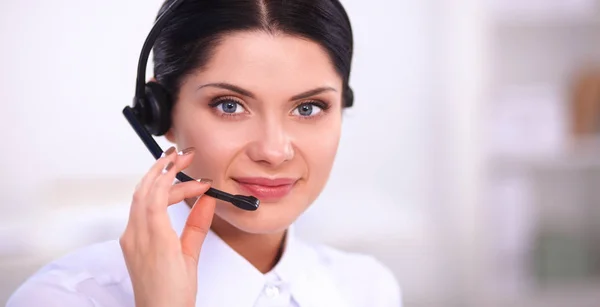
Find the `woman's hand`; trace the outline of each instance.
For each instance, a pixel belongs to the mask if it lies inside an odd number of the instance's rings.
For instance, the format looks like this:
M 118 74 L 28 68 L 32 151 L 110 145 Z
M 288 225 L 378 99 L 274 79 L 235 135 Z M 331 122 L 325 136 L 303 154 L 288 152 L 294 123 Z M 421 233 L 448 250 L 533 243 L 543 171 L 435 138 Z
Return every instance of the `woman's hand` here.
M 172 228 L 167 211 L 169 205 L 180 202 L 185 199 L 200 196 L 209 189 L 211 183 L 194 181 L 173 185 L 176 173 L 187 167 L 193 160 L 193 150 L 186 150 L 176 154 L 173 146 L 158 160 L 140 182 L 134 194 L 128 224 L 120 239 L 120 243 L 131 280 L 137 307 L 195 307 L 197 288 L 197 265 L 201 247 L 211 224 L 215 206 L 215 199 L 207 196 L 202 196 L 192 208 L 180 239 Z

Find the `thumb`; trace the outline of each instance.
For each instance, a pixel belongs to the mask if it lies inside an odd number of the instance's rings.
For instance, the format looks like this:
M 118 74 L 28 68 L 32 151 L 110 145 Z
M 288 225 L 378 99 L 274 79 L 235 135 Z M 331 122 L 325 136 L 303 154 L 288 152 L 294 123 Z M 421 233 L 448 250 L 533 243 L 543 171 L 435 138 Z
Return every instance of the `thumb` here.
M 204 195 L 202 195 L 197 201 L 191 210 L 181 236 L 181 242 L 182 252 L 192 263 L 187 264 L 197 266 L 198 261 L 201 248 L 211 225 L 215 208 L 216 202 L 214 198 Z

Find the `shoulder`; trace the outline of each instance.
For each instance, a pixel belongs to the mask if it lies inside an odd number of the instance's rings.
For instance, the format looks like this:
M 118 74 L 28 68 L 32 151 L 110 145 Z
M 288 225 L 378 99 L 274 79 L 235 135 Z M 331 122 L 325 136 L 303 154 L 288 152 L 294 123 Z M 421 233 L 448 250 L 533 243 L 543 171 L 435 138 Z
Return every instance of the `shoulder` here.
M 70 253 L 47 264 L 31 276 L 12 294 L 7 303 L 7 307 L 36 306 L 96 306 L 102 302 L 110 303 L 114 302 L 114 293 L 123 296 L 127 291 L 128 274 L 118 241 L 108 241 L 87 246 Z
M 366 306 L 374 306 L 397 307 L 401 306 L 401 288 L 394 274 L 389 267 L 373 256 L 361 253 L 345 251 L 328 246 L 322 245 L 312 245 L 319 256 L 321 262 L 334 277 L 344 292 L 348 292 L 348 297 L 353 297 L 359 301 L 365 302 Z

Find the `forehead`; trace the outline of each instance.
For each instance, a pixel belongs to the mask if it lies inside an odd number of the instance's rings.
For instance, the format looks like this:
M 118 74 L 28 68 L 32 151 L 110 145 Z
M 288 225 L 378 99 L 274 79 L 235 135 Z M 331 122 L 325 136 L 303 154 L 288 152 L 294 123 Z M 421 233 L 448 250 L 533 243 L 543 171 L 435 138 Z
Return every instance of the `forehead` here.
M 314 42 L 303 38 L 281 34 L 272 34 L 261 31 L 237 32 L 224 36 L 214 51 L 205 67 L 196 76 L 196 82 L 230 82 L 240 86 L 258 91 L 263 90 L 292 93 L 320 86 L 329 86 L 341 90 L 342 81 L 335 69 L 328 55 L 320 45 Z

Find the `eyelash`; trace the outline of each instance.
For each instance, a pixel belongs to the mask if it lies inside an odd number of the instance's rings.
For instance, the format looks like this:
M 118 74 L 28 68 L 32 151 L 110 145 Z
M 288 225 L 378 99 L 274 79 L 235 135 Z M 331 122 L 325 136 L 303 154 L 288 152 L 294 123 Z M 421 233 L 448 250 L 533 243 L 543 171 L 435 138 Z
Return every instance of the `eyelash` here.
M 245 109 L 247 108 L 244 105 L 239 99 L 231 97 L 221 97 L 214 100 L 208 105 L 213 109 L 221 116 L 235 119 L 235 118 L 240 116 L 242 114 L 232 113 L 228 113 L 217 111 L 216 108 L 223 103 L 227 102 L 231 102 L 235 103 Z M 303 120 L 308 120 L 315 119 L 320 117 L 330 109 L 331 105 L 328 103 L 318 100 L 309 100 L 298 104 L 292 109 L 295 110 L 304 105 L 312 105 L 320 108 L 322 113 L 314 116 L 298 116 Z

